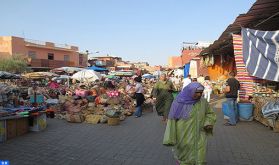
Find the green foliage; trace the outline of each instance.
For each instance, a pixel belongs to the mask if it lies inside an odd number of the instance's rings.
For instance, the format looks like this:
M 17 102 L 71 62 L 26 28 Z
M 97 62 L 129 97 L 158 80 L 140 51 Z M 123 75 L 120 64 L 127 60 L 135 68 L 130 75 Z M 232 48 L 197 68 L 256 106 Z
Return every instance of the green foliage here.
M 22 56 L 18 55 L 14 55 L 10 58 L 1 58 L 0 61 L 0 71 L 5 71 L 13 73 L 21 73 L 28 70 L 26 61 Z

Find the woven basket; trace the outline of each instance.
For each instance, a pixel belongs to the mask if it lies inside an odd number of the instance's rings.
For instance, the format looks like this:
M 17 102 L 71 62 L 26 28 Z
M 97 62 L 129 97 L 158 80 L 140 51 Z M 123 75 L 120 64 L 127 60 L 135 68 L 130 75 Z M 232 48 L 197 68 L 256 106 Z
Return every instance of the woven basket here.
M 108 125 L 113 126 L 121 124 L 120 123 L 120 118 L 108 118 Z

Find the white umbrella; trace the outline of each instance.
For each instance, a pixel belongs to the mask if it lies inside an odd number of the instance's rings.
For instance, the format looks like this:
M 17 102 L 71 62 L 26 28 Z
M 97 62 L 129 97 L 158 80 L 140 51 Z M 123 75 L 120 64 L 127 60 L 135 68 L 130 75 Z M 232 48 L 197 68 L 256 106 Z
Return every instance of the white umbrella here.
M 81 71 L 80 71 L 76 73 L 72 76 L 72 78 L 82 82 L 93 82 L 93 81 L 101 79 L 101 77 L 100 73 L 96 72 L 92 70 L 83 70 Z
M 57 72 L 55 71 L 63 71 L 68 73 L 72 73 L 77 72 L 83 70 L 84 70 L 84 68 L 72 67 L 63 67 L 59 68 L 56 68 L 51 71 Z

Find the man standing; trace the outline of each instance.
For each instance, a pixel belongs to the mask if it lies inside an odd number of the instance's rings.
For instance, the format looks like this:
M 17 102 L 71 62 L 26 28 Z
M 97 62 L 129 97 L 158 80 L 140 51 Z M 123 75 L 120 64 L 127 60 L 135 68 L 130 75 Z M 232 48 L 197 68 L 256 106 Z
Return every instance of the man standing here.
M 235 78 L 235 74 L 233 71 L 229 73 L 229 78 L 226 82 L 226 86 L 224 90 L 226 98 L 226 103 L 228 104 L 229 108 L 229 122 L 228 122 L 223 125 L 230 126 L 235 126 L 238 120 L 238 115 L 236 102 L 238 95 L 238 90 L 240 89 L 240 85 L 239 81 Z

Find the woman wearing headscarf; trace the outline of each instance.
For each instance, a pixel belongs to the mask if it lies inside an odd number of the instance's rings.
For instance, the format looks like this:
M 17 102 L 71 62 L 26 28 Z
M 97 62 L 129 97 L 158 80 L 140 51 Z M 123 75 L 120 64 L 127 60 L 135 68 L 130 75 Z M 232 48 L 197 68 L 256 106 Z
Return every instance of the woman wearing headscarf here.
M 167 79 L 166 74 L 162 74 L 160 77 L 160 81 L 159 81 L 155 84 L 153 89 L 152 92 L 152 97 L 156 98 L 156 109 L 159 116 L 163 116 L 163 121 L 166 121 L 167 117 L 169 113 L 170 108 L 174 98 L 173 97 L 172 93 L 174 90 L 174 86 L 172 82 L 168 80 Z
M 197 82 L 193 82 L 186 86 L 183 90 L 177 97 L 172 104 L 171 109 L 169 115 L 164 137 L 163 144 L 169 146 L 173 146 L 176 159 L 178 164 L 183 165 L 202 165 L 206 164 L 206 157 L 207 135 L 212 134 L 213 126 L 216 121 L 216 116 L 214 112 L 210 107 L 208 101 L 201 97 L 203 92 L 204 88 L 201 84 Z
M 142 104 L 144 103 L 145 99 L 143 93 L 144 90 L 141 81 L 142 83 L 142 78 L 140 77 L 136 77 L 134 80 L 136 84 L 134 89 L 135 93 L 136 103 L 136 112 L 134 114 L 136 118 L 141 117 L 142 113 Z

